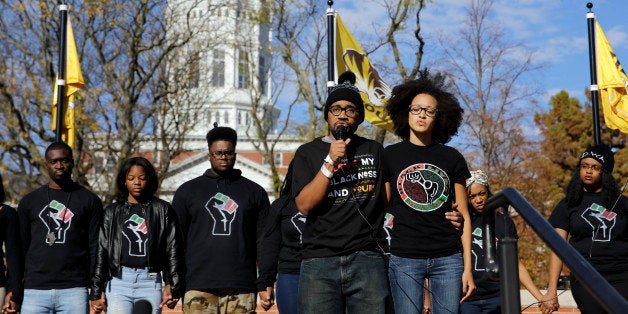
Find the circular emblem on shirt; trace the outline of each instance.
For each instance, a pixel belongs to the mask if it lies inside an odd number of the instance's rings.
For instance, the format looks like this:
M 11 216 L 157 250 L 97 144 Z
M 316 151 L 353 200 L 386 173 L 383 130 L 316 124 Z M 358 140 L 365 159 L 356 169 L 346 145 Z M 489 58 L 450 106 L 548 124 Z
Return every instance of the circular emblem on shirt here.
M 413 209 L 424 212 L 432 211 L 439 208 L 447 201 L 449 192 L 449 179 L 446 173 L 441 169 L 431 164 L 424 164 L 422 163 L 409 166 L 400 173 L 397 180 L 397 188 L 403 202 Z

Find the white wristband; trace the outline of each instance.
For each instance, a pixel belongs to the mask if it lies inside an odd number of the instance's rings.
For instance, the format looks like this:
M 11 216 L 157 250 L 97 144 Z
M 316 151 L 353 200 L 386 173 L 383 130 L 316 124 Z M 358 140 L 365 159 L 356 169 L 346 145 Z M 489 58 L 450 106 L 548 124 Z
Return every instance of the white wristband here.
M 331 158 L 329 154 L 325 157 L 324 161 L 328 163 L 333 166 L 335 166 L 335 163 Z
M 324 162 L 320 169 L 324 176 L 330 179 L 333 177 L 333 172 L 327 169 L 327 168 Z

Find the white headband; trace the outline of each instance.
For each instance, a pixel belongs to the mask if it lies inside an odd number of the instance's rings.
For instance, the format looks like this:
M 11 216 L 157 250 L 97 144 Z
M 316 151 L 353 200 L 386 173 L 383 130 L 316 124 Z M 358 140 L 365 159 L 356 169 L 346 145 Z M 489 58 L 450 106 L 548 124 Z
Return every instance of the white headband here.
M 488 180 L 488 176 L 481 170 L 470 171 L 471 177 L 466 180 L 466 188 L 469 188 L 473 183 L 477 183 L 482 185 L 488 188 L 489 186 Z

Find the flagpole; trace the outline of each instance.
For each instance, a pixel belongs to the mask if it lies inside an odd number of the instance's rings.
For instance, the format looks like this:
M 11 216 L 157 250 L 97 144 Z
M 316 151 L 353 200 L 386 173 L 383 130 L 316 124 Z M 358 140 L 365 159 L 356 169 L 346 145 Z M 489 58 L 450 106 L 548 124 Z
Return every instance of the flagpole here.
M 64 113 L 66 89 L 66 64 L 67 20 L 67 16 L 68 6 L 65 0 L 58 0 L 60 16 L 60 20 L 59 31 L 60 35 L 58 60 L 59 60 L 57 80 L 57 107 L 56 123 L 55 142 L 62 142 L 62 133 Z
M 331 88 L 335 85 L 335 22 L 335 12 L 333 8 L 333 0 L 328 0 L 327 3 L 330 6 L 327 10 L 327 24 L 328 46 L 328 73 L 327 90 L 329 94 Z
M 597 145 L 601 144 L 599 113 L 599 88 L 597 84 L 596 52 L 595 43 L 595 16 L 592 10 L 593 4 L 589 2 L 586 6 L 589 10 L 586 15 L 588 28 L 589 50 L 590 76 L 591 85 L 590 88 L 592 104 L 593 123 L 594 139 L 594 144 Z

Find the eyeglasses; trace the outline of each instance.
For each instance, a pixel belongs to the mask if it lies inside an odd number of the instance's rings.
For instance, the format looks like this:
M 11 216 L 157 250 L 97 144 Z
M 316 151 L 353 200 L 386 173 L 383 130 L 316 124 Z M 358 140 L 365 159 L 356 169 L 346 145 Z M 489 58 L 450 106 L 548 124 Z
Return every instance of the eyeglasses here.
M 210 155 L 215 158 L 217 159 L 221 158 L 225 158 L 229 159 L 234 157 L 236 153 L 234 152 L 236 151 L 213 151 L 215 152 L 210 152 Z
M 581 164 L 580 167 L 580 169 L 585 170 L 592 170 L 598 172 L 600 172 L 602 170 L 602 166 L 597 165 Z
M 422 111 L 429 117 L 433 117 L 437 114 L 438 110 L 437 108 L 424 107 L 418 106 L 409 106 L 409 110 L 410 114 L 414 115 L 418 115 Z
M 340 115 L 342 111 L 344 111 L 347 117 L 353 118 L 357 116 L 358 115 L 358 111 L 356 108 L 352 107 L 345 107 L 343 108 L 339 106 L 334 106 L 329 109 L 329 110 L 334 116 L 338 116 Z

